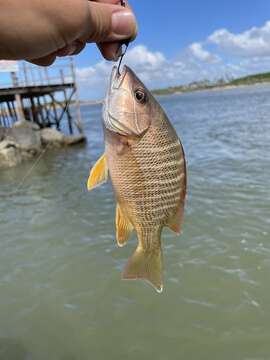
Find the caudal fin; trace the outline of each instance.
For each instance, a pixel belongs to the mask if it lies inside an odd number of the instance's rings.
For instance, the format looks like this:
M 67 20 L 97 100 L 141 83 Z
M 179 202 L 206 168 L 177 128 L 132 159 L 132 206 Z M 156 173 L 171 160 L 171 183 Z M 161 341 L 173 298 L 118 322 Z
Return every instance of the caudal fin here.
M 138 247 L 135 252 L 129 260 L 127 265 L 123 273 L 123 279 L 143 279 L 149 281 L 153 285 L 157 292 L 161 293 L 163 289 L 162 272 L 162 258 L 161 249 L 150 252 L 151 251 L 145 251 L 142 247 Z

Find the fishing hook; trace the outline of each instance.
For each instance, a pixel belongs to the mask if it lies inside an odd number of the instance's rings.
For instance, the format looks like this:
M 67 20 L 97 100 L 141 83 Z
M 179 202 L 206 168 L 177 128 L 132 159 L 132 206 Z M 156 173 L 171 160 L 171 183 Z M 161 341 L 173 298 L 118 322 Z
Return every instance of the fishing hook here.
M 121 73 L 120 74 L 120 69 L 123 58 L 127 51 L 127 50 L 130 40 L 128 39 L 121 42 L 121 52 L 122 52 L 121 54 L 117 69 L 118 74 L 120 75 Z M 120 3 L 122 7 L 125 7 L 126 6 L 126 2 L 124 0 L 120 0 Z M 123 53 L 122 51 L 122 47 L 124 44 L 125 45 L 125 49 Z

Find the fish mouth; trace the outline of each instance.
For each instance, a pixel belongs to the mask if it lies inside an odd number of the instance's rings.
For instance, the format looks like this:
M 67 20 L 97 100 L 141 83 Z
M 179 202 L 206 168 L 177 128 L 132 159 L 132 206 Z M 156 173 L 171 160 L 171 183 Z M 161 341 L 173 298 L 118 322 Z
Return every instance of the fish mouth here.
M 128 70 L 127 66 L 125 65 L 124 64 L 121 74 L 119 71 L 118 67 L 116 66 L 113 67 L 111 75 L 108 89 L 109 93 L 108 92 L 107 96 L 110 95 L 113 89 L 118 89 L 121 85 L 122 81 L 123 81 Z
M 111 78 L 110 82 L 110 86 L 111 90 L 113 88 L 118 89 L 120 86 L 125 77 L 127 72 L 128 72 L 128 67 L 125 65 L 124 64 L 121 74 L 119 71 L 118 67 L 114 66 L 112 70 Z
M 112 101 L 112 97 L 115 96 L 114 92 L 120 89 L 122 83 L 129 69 L 125 64 L 120 74 L 118 67 L 114 66 L 111 73 L 109 84 L 105 100 L 103 107 L 103 119 L 105 127 L 109 130 L 115 133 L 126 136 L 135 136 L 138 135 L 130 129 L 119 121 L 112 113 L 111 109 Z

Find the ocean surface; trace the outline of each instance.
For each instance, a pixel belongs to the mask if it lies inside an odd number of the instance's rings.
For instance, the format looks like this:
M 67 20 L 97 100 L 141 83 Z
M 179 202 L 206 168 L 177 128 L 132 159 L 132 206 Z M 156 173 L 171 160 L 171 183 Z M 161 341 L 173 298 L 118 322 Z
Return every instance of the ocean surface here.
M 270 359 L 270 88 L 264 85 L 219 91 L 193 93 L 159 98 L 179 134 L 185 149 L 188 168 L 188 196 L 182 237 L 178 237 L 168 230 L 163 231 L 164 273 L 164 292 L 160 295 L 142 281 L 121 281 L 121 271 L 137 245 L 135 236 L 125 248 L 117 248 L 114 233 L 114 197 L 109 183 L 91 193 L 86 191 L 86 183 L 90 167 L 103 152 L 103 138 L 101 126 L 101 106 L 82 106 L 83 123 L 88 137 L 88 145 L 54 151 L 48 151 L 26 179 L 22 181 L 32 165 L 31 161 L 15 169 L 1 170 L 0 177 L 0 360 L 120 360 L 176 359 L 193 360 L 255 360 Z

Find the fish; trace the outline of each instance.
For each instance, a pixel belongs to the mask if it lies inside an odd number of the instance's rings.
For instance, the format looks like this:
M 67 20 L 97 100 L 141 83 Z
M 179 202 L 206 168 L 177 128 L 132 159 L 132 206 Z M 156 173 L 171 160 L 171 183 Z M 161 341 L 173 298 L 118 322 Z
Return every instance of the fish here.
M 105 148 L 104 153 L 92 168 L 88 179 L 87 186 L 90 191 L 107 181 L 110 176 L 116 200 L 116 212 L 115 216 L 116 240 L 119 247 L 125 246 L 134 230 L 137 235 L 138 244 L 135 251 L 128 261 L 122 275 L 122 279 L 143 279 L 150 283 L 160 294 L 163 289 L 163 259 L 161 245 L 161 235 L 163 227 L 167 227 L 179 235 L 182 229 L 187 183 L 187 174 L 184 150 L 175 130 L 161 106 L 144 84 L 128 66 L 124 66 L 121 73 L 113 66 L 105 100 L 103 106 L 103 124 Z

